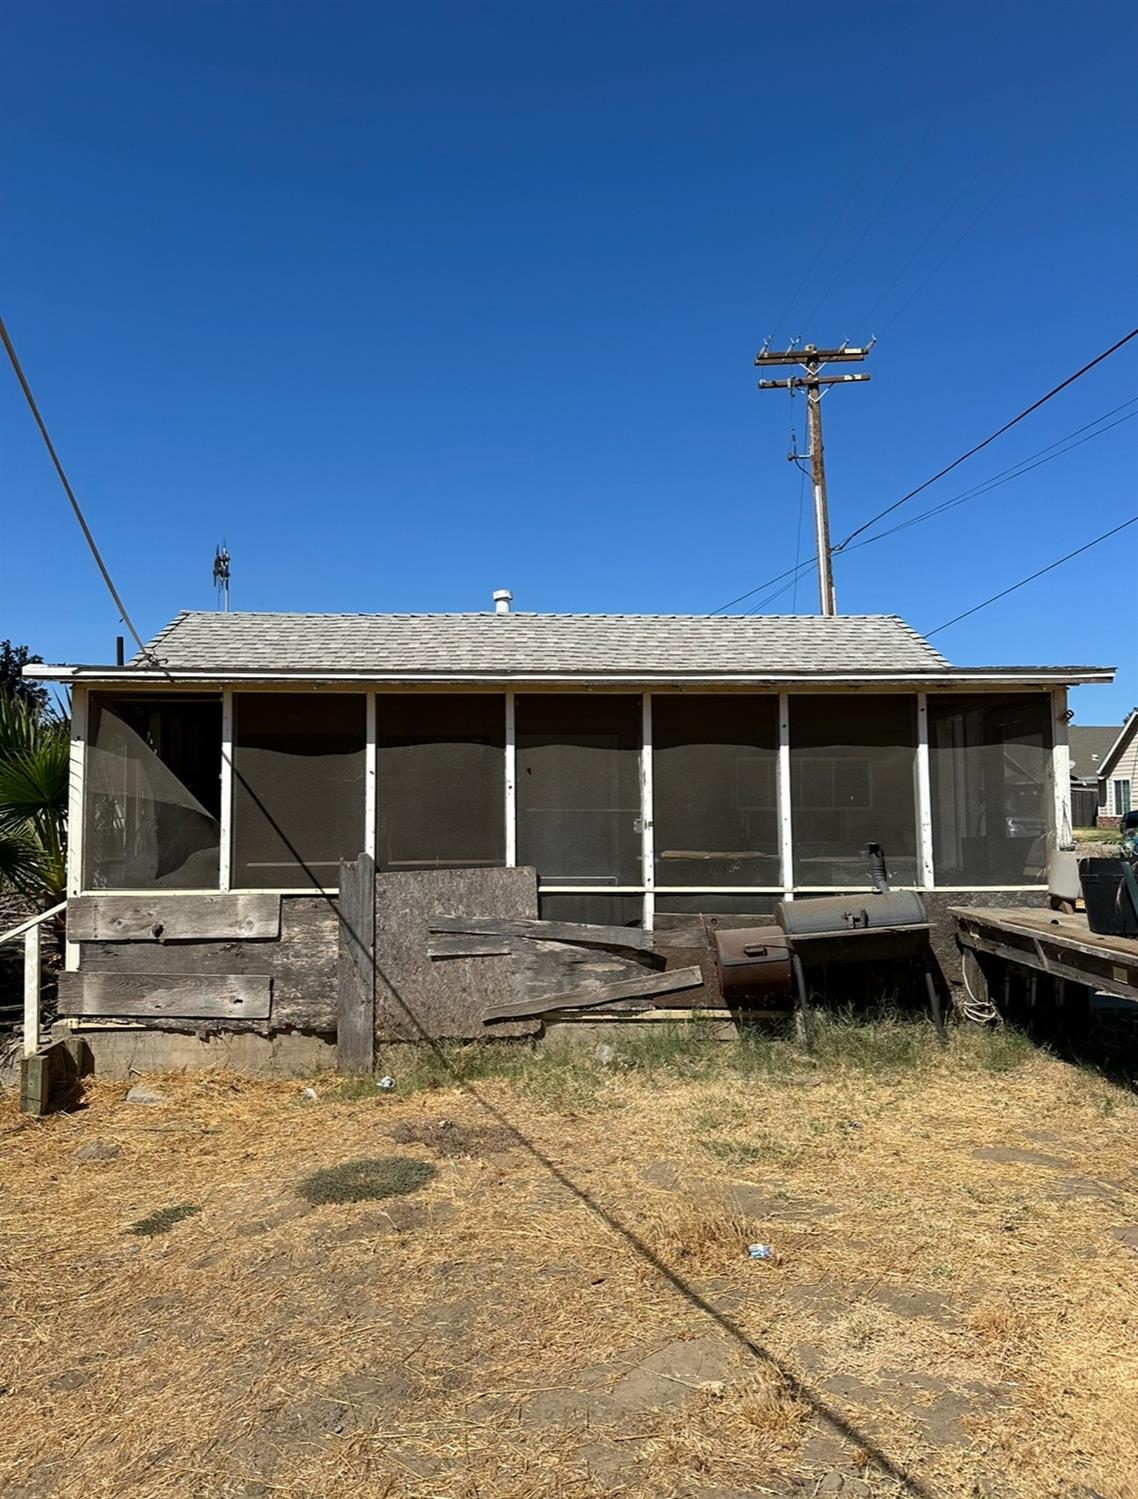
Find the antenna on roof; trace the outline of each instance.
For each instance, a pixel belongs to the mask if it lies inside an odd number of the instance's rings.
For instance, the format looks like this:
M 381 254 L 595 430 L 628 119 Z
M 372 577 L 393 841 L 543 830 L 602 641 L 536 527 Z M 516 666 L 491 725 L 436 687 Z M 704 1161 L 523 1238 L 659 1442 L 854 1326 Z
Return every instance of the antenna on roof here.
M 230 555 L 225 541 L 216 548 L 213 563 L 212 576 L 217 595 L 218 608 L 225 612 L 229 612 L 230 602 Z

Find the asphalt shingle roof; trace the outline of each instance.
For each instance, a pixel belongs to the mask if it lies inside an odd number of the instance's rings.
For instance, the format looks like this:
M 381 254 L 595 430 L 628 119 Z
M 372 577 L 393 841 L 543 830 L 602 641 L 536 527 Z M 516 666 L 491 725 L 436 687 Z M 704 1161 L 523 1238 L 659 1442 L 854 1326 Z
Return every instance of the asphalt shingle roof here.
M 1121 733 L 1121 726 L 1084 726 L 1074 725 L 1068 729 L 1072 774 L 1082 778 L 1092 778 L 1098 775 L 1100 766 Z
M 183 612 L 151 641 L 148 649 L 164 666 L 189 670 L 321 673 L 354 672 L 381 676 L 414 673 L 500 678 L 538 673 L 587 678 L 689 675 L 760 676 L 764 673 L 934 672 L 948 668 L 947 660 L 897 616 L 703 616 L 510 614 L 335 614 Z

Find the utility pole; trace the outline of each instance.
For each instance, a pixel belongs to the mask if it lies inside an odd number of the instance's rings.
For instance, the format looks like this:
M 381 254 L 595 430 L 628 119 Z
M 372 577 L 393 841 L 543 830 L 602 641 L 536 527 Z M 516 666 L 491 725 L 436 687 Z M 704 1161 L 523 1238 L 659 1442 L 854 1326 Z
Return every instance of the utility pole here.
M 769 353 L 765 345 L 753 362 L 757 367 L 798 365 L 805 371 L 805 375 L 776 380 L 760 379 L 758 389 L 789 389 L 791 393 L 804 388 L 807 393 L 807 421 L 810 449 L 807 455 L 789 454 L 793 462 L 804 456 L 810 460 L 814 505 L 815 532 L 821 614 L 828 617 L 836 614 L 836 598 L 833 581 L 820 403 L 824 388 L 839 384 L 869 381 L 871 376 L 861 373 L 824 376 L 820 373 L 826 364 L 864 361 L 872 347 L 872 342 L 864 348 L 851 348 L 845 345 L 837 349 L 820 350 L 810 343 L 798 351 L 792 347 L 781 353 Z

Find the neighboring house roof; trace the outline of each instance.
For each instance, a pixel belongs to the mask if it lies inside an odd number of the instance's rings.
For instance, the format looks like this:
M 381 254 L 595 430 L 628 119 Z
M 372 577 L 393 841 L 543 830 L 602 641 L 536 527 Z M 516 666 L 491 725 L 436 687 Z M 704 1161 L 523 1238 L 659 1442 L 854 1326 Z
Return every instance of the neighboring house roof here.
M 1068 731 L 1072 776 L 1078 779 L 1089 780 L 1097 779 L 1101 774 L 1102 762 L 1115 743 L 1120 733 L 1118 726 L 1084 726 L 1072 725 Z
M 1100 775 L 1108 776 L 1138 727 L 1138 708 L 1133 708 L 1119 731 L 1113 744 L 1103 758 Z
M 941 688 L 972 682 L 1018 685 L 1112 679 L 1111 667 L 955 667 L 897 616 L 707 616 L 499 613 L 407 614 L 338 614 L 182 612 L 127 666 L 37 666 L 28 673 L 49 679 L 98 681 L 339 680 L 478 682 L 513 680 L 664 683 L 802 681 L 924 681 Z

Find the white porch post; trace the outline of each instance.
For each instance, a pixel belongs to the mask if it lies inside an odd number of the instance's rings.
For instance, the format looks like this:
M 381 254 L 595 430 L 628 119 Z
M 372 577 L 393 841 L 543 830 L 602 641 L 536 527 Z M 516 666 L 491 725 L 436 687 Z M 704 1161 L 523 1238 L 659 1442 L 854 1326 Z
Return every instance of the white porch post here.
M 374 860 L 376 851 L 377 823 L 377 694 L 369 691 L 366 695 L 365 789 L 365 821 L 363 851 Z
M 789 695 L 784 692 L 779 694 L 778 704 L 779 722 L 779 740 L 777 786 L 777 799 L 779 822 L 780 875 L 784 896 L 789 899 L 793 897 L 793 845 L 791 803 L 791 753 Z
M 234 698 L 233 689 L 224 689 L 222 695 L 222 746 L 220 776 L 220 813 L 219 888 L 223 891 L 231 890 L 231 859 L 233 835 L 233 791 L 234 777 L 233 754 Z
M 515 867 L 517 862 L 516 791 L 516 709 L 515 694 L 512 689 L 505 692 L 505 743 L 504 766 L 505 788 L 505 867 Z
M 1056 848 L 1073 847 L 1070 787 L 1070 758 L 1066 686 L 1051 690 L 1052 748 L 1050 766 L 1051 784 L 1048 812 L 1050 846 Z
M 66 886 L 68 897 L 81 894 L 83 877 L 85 810 L 85 790 L 88 726 L 88 688 L 77 684 L 72 691 L 69 769 L 67 879 Z M 65 945 L 65 970 L 76 971 L 79 967 L 80 945 L 68 939 Z
M 39 1045 L 39 1012 L 41 969 L 41 926 L 38 922 L 27 930 L 24 936 L 23 1017 L 23 1056 L 28 1057 L 35 1055 Z
M 655 907 L 654 888 L 654 804 L 652 699 L 650 691 L 642 693 L 642 738 L 640 763 L 641 817 L 641 879 L 644 887 L 642 921 L 643 930 L 652 930 L 654 926 Z
M 918 885 L 931 890 L 935 884 L 935 874 L 932 827 L 932 809 L 927 694 L 919 691 L 916 702 L 917 716 L 916 783 L 918 834 Z

